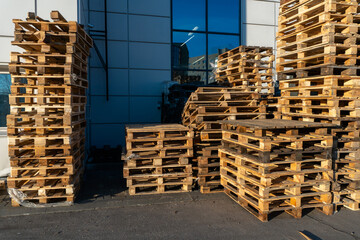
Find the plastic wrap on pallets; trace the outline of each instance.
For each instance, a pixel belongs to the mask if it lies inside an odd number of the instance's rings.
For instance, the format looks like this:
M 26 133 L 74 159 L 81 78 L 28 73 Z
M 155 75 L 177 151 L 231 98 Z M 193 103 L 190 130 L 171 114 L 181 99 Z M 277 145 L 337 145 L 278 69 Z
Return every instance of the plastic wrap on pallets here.
M 127 158 L 125 154 L 123 154 L 123 159 L 125 160 L 129 160 L 139 158 L 140 156 L 134 153 L 133 153 L 129 156 Z
M 9 195 L 12 200 L 16 201 L 19 205 L 30 208 L 36 208 L 55 207 L 62 207 L 74 205 L 72 204 L 74 203 L 65 201 L 63 202 L 54 203 L 38 204 L 28 201 L 24 200 L 27 198 L 27 195 L 20 190 L 18 189 L 12 188 L 8 188 L 7 190 Z

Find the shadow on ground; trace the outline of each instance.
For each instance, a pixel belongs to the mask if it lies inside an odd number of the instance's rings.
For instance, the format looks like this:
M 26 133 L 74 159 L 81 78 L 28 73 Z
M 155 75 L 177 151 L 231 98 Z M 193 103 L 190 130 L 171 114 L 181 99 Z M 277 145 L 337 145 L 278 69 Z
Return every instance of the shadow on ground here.
M 86 165 L 85 173 L 83 179 L 80 191 L 75 201 L 77 203 L 82 203 L 97 200 L 95 199 L 102 198 L 118 196 L 120 194 L 125 194 L 126 189 L 126 181 L 123 177 L 123 162 L 121 159 L 121 147 L 112 148 L 105 146 L 106 147 L 101 149 L 91 148 L 91 157 Z

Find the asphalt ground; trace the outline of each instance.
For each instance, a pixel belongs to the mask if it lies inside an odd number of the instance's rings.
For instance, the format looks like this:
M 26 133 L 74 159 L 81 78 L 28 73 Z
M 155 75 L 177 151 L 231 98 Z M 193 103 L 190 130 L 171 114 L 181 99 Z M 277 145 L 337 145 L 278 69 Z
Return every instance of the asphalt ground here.
M 39 208 L 11 207 L 8 198 L 4 196 L 0 203 L 0 239 L 266 239 L 270 240 L 287 239 L 306 239 L 298 232 L 303 231 L 312 239 L 336 240 L 343 239 L 360 239 L 360 212 L 355 212 L 344 208 L 328 217 L 320 211 L 314 210 L 308 213 L 302 219 L 296 219 L 286 213 L 282 213 L 274 216 L 266 223 L 260 221 L 236 203 L 223 193 L 209 194 L 202 194 L 197 191 L 188 193 L 136 196 L 128 196 L 124 186 L 124 180 L 118 175 L 120 166 L 106 164 L 90 168 L 86 176 L 85 182 L 79 197 L 75 204 L 69 207 Z

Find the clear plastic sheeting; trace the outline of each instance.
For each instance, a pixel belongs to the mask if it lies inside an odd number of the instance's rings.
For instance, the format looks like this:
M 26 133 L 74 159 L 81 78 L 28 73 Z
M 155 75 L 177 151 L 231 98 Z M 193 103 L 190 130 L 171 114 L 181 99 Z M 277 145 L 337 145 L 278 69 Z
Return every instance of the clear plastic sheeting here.
M 126 160 L 130 160 L 134 158 L 139 158 L 140 156 L 136 154 L 132 153 L 134 154 L 129 155 L 131 156 L 125 157 L 123 158 Z
M 19 205 L 26 207 L 32 208 L 36 208 L 55 207 L 65 207 L 73 205 L 73 203 L 71 202 L 66 202 L 68 201 L 55 203 L 38 204 L 28 201 L 25 200 L 27 196 L 26 194 L 21 191 L 17 189 L 11 188 L 10 187 L 7 191 L 12 200 L 16 201 Z

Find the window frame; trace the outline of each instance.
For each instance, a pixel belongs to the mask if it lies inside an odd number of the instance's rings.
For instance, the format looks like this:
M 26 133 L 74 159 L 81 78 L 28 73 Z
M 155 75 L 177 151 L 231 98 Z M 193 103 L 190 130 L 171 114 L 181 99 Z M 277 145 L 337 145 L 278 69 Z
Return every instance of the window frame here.
M 208 0 L 205 0 L 205 31 L 198 31 L 179 29 L 174 29 L 173 24 L 173 0 L 170 0 L 170 6 L 171 14 L 170 12 L 171 30 L 171 78 L 173 81 L 173 75 L 175 70 L 182 71 L 206 71 L 206 79 L 205 84 L 207 85 L 209 81 L 209 73 L 213 71 L 209 68 L 208 54 L 209 48 L 208 40 L 209 42 L 209 34 L 225 35 L 234 36 L 238 36 L 239 41 L 238 41 L 240 46 L 241 44 L 242 33 L 241 24 L 242 26 L 241 17 L 241 10 L 242 12 L 241 4 L 241 0 L 237 0 L 239 1 L 239 15 L 238 13 L 239 19 L 238 18 L 239 24 L 239 29 L 238 33 L 221 32 L 213 31 L 209 31 L 208 28 L 208 17 L 209 19 L 208 10 Z M 205 52 L 206 68 L 201 70 L 201 69 L 198 70 L 186 68 L 187 69 L 182 69 L 174 68 L 173 53 L 173 34 L 174 32 L 178 32 L 197 33 L 205 34 L 206 43 Z

